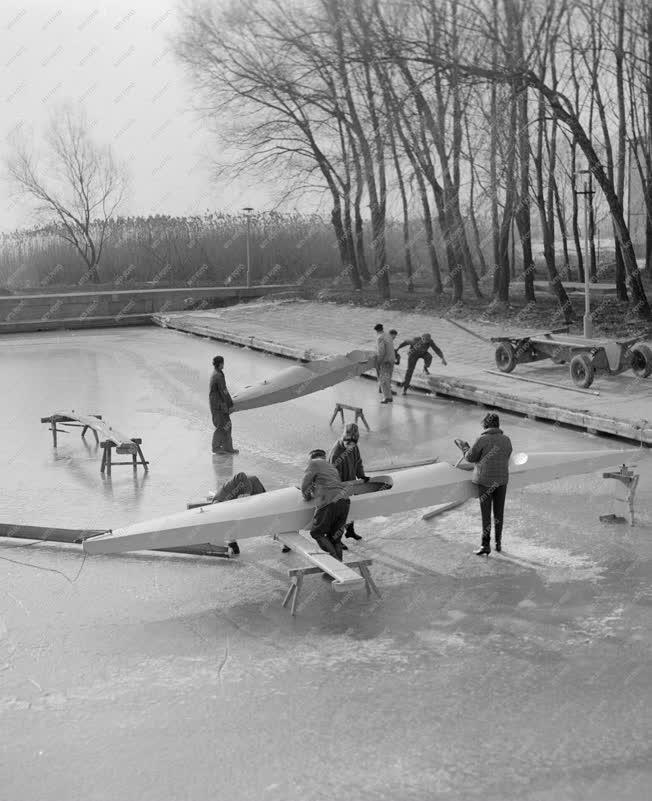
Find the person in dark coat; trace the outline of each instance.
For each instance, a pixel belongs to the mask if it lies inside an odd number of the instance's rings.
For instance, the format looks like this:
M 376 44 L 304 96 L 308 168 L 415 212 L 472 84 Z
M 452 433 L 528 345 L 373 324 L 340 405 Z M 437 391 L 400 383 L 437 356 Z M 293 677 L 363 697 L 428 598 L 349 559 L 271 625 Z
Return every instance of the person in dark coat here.
M 505 435 L 500 428 L 499 416 L 495 413 L 491 412 L 486 414 L 483 420 L 484 431 L 472 446 L 464 448 L 466 461 L 476 465 L 476 479 L 482 519 L 482 544 L 479 550 L 474 552 L 478 555 L 488 555 L 490 550 L 492 507 L 493 511 L 495 546 L 496 552 L 501 552 L 504 509 L 507 486 L 509 478 L 509 462 L 512 451 L 511 439 Z
M 423 359 L 424 365 L 424 371 L 427 375 L 433 358 L 428 349 L 432 349 L 441 360 L 443 365 L 446 366 L 447 362 L 442 352 L 432 339 L 431 334 L 425 332 L 422 336 L 404 340 L 396 349 L 397 353 L 404 347 L 408 346 L 408 358 L 407 367 L 403 384 L 403 396 L 407 393 L 415 367 L 419 359 Z
M 301 492 L 306 500 L 315 500 L 315 510 L 310 530 L 310 534 L 324 551 L 341 561 L 343 550 L 341 540 L 350 506 L 350 499 L 335 467 L 326 460 L 326 452 L 320 448 L 310 452 L 310 459 L 301 482 Z
M 267 491 L 257 476 L 253 475 L 249 476 L 243 472 L 239 472 L 223 485 L 216 493 L 211 503 L 218 503 L 228 501 L 237 498 L 260 494 Z M 237 541 L 233 540 L 227 544 L 235 555 L 239 554 L 240 550 Z
M 223 371 L 224 363 L 224 357 L 217 355 L 213 360 L 214 371 L 210 380 L 209 397 L 210 409 L 215 430 L 213 435 L 212 446 L 213 453 L 226 452 L 224 453 L 238 454 L 238 450 L 233 448 L 232 437 L 232 426 L 230 416 L 233 406 L 233 402 L 227 388 Z
M 356 423 L 350 423 L 345 426 L 342 437 L 337 441 L 331 450 L 328 459 L 337 468 L 341 481 L 351 481 L 362 478 L 366 483 L 369 479 L 365 472 L 358 444 L 359 436 L 359 429 Z M 345 536 L 357 540 L 363 539 L 354 531 L 354 521 L 346 523 Z M 347 548 L 343 545 L 343 549 Z

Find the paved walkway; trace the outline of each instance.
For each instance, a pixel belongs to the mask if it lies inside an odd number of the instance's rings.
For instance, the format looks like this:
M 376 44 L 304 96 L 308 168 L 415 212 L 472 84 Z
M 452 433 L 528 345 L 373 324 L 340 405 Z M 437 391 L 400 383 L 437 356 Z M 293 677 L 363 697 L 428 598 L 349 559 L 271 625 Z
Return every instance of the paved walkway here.
M 611 434 L 641 443 L 652 444 L 652 379 L 639 380 L 629 371 L 618 376 L 599 375 L 589 391 L 577 391 L 565 367 L 546 361 L 518 366 L 511 376 L 489 374 L 486 370 L 495 370 L 494 345 L 481 339 L 506 334 L 518 336 L 534 332 L 517 326 L 506 327 L 485 323 L 463 323 L 479 336 L 466 332 L 447 320 L 416 312 L 408 313 L 325 303 L 291 300 L 258 302 L 205 311 L 154 315 L 155 322 L 165 326 L 294 358 L 313 358 L 344 353 L 355 348 L 372 346 L 375 342 L 374 323 L 383 322 L 386 330 L 397 328 L 399 340 L 430 332 L 449 362 L 446 368 L 434 357 L 430 377 L 421 373 L 419 365 L 412 382 L 414 387 L 445 396 L 463 399 L 491 407 L 524 414 L 530 417 L 579 427 L 592 432 Z M 554 387 L 520 381 L 519 377 L 551 382 Z M 402 381 L 402 366 L 393 373 L 395 380 Z

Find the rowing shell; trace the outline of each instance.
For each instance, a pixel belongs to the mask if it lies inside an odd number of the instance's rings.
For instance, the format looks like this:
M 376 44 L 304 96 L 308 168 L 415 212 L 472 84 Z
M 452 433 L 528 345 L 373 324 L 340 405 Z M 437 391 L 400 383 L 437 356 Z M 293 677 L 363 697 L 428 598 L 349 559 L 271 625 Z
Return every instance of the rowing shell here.
M 103 554 L 201 544 L 225 545 L 234 540 L 308 529 L 314 513 L 313 503 L 304 500 L 301 491 L 295 486 L 200 507 L 123 527 L 83 541 L 84 550 L 90 554 Z M 477 486 L 471 481 L 469 473 L 443 462 L 399 471 L 383 476 L 376 476 L 367 484 L 361 481 L 349 482 L 351 501 L 349 520 L 360 520 L 377 516 L 383 516 L 453 501 L 463 501 L 477 496 Z M 577 474 L 588 473 L 640 457 L 639 449 L 618 451 L 531 453 L 525 462 L 521 458 L 510 462 L 510 488 L 517 488 Z
M 241 411 L 283 402 L 327 388 L 341 382 L 360 375 L 374 366 L 375 354 L 371 351 L 355 350 L 346 354 L 293 366 L 262 382 L 245 388 L 233 397 L 234 405 L 233 412 Z

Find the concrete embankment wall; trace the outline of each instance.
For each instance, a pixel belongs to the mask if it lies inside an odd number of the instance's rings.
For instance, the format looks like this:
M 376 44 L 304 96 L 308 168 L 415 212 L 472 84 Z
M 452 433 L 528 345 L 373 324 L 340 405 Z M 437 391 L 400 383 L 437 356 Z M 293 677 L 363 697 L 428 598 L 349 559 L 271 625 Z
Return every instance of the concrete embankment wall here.
M 11 333 L 49 330 L 150 324 L 152 314 L 222 306 L 281 293 L 294 295 L 299 289 L 293 285 L 263 285 L 251 287 L 184 287 L 167 289 L 115 290 L 13 295 L 0 297 L 0 333 Z

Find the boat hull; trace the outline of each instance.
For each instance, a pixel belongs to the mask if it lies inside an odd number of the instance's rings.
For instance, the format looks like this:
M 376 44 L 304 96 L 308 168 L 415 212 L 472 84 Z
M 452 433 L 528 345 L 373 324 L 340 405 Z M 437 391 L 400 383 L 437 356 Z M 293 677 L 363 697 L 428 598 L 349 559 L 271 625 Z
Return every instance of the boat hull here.
M 103 554 L 211 543 L 217 545 L 247 538 L 309 529 L 315 507 L 305 500 L 297 487 L 289 487 L 261 494 L 199 507 L 130 525 L 84 541 L 84 550 L 90 554 Z M 374 477 L 372 486 L 350 481 L 352 494 L 349 520 L 360 520 L 377 516 L 388 516 L 401 512 L 456 501 L 464 501 L 477 496 L 477 486 L 471 482 L 471 473 L 456 468 L 447 463 L 438 463 L 399 471 L 382 477 Z M 589 473 L 640 457 L 640 450 L 611 451 L 544 453 L 529 454 L 526 464 L 512 464 L 510 471 L 510 488 L 515 489 L 576 474 Z
M 273 377 L 243 390 L 233 397 L 234 406 L 233 412 L 242 411 L 283 402 L 322 390 L 341 382 L 360 375 L 373 367 L 375 355 L 372 351 L 355 350 L 345 355 L 310 362 L 294 366 L 282 371 Z

